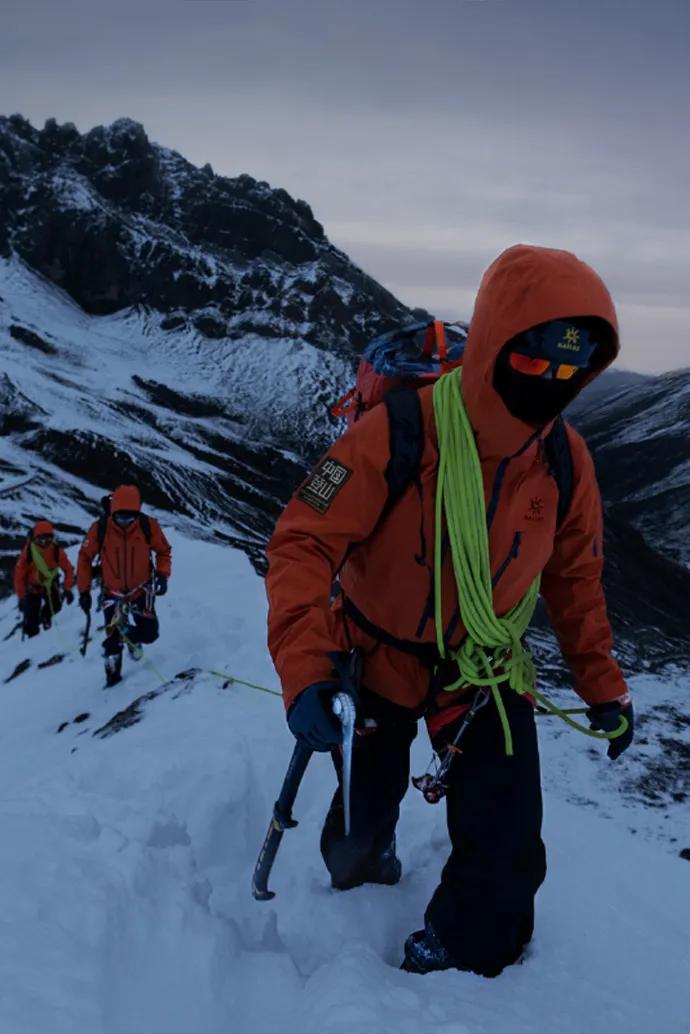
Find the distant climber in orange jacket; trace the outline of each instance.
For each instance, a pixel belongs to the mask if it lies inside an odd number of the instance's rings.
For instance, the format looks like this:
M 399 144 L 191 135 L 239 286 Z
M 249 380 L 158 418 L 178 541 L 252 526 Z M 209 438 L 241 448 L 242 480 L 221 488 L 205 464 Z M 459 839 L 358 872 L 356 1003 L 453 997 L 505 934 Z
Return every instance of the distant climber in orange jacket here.
M 51 627 L 52 617 L 60 611 L 63 597 L 68 606 L 73 600 L 74 570 L 63 548 L 56 543 L 53 524 L 45 519 L 36 523 L 26 544 L 22 550 L 15 566 L 14 587 L 23 616 L 23 632 L 29 638 L 38 635 L 41 625 L 45 630 Z M 64 578 L 61 594 L 60 587 L 60 570 Z
M 141 494 L 136 486 L 122 485 L 114 491 L 110 500 L 110 510 L 91 526 L 79 552 L 77 576 L 80 606 L 87 614 L 92 607 L 91 590 L 94 559 L 100 554 L 103 608 L 107 633 L 104 646 L 107 686 L 115 685 L 121 678 L 123 643 L 127 644 L 131 656 L 135 659 L 141 658 L 141 645 L 153 643 L 159 636 L 159 625 L 153 598 L 165 594 L 171 571 L 171 547 L 156 519 L 141 512 Z M 124 627 L 116 616 L 125 604 L 133 623 Z
M 344 837 L 342 796 L 338 787 L 325 823 L 320 846 L 334 887 L 345 889 L 368 882 L 396 883 L 401 873 L 394 840 L 399 807 L 409 781 L 409 751 L 419 717 L 425 715 L 435 749 L 444 757 L 474 698 L 476 687 L 444 693 L 454 678 L 439 662 L 436 625 L 435 502 L 440 448 L 430 386 L 417 392 L 423 438 L 418 478 L 389 506 L 393 477 L 387 407 L 378 405 L 342 435 L 288 504 L 268 548 L 269 646 L 282 682 L 291 731 L 314 750 L 333 750 L 337 773 L 340 730 L 329 703 L 340 686 L 330 654 L 358 647 L 364 654 L 360 712 L 378 723 L 374 733 L 356 738 L 352 779 L 352 833 Z M 609 745 L 609 757 L 616 757 L 632 742 L 633 712 L 623 675 L 611 654 L 612 640 L 602 588 L 602 513 L 593 464 L 583 439 L 566 424 L 567 443 L 572 460 L 572 494 L 566 514 L 557 527 L 559 490 L 545 458 L 544 441 L 563 408 L 616 357 L 619 346 L 615 308 L 605 285 L 591 268 L 568 252 L 520 245 L 501 254 L 483 276 L 468 334 L 462 374 L 462 397 L 476 446 L 483 484 L 495 616 L 505 615 L 522 600 L 540 574 L 542 596 L 593 727 L 611 733 L 624 715 L 628 730 Z M 539 763 L 532 704 L 507 687 L 500 693 L 513 736 L 514 756 L 507 756 L 499 710 L 492 701 L 475 715 L 449 771 L 447 809 L 452 851 L 425 917 L 425 927 L 406 940 L 404 967 L 414 973 L 455 967 L 493 976 L 518 958 L 532 934 L 534 896 L 545 875 Z M 443 639 L 449 653 L 466 641 L 447 532 L 441 544 L 441 614 L 448 617 Z M 331 589 L 337 576 L 342 592 L 331 605 Z

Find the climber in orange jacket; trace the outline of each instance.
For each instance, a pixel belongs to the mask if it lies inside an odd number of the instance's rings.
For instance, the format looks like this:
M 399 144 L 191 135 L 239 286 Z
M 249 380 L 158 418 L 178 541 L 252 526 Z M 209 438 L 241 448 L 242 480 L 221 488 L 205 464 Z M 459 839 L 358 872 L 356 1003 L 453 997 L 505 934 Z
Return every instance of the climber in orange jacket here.
M 155 641 L 159 634 L 159 624 L 155 609 L 155 596 L 165 595 L 171 571 L 171 547 L 156 519 L 141 512 L 141 494 L 136 486 L 122 485 L 114 491 L 110 500 L 110 512 L 91 525 L 79 552 L 77 576 L 80 606 L 88 615 L 92 605 L 91 588 L 94 558 L 100 555 L 103 609 L 107 634 L 104 643 L 106 683 L 110 687 L 121 680 L 123 644 L 127 644 L 131 657 L 138 660 L 142 655 L 141 646 Z M 125 623 L 121 616 L 126 610 L 132 623 Z
M 418 475 L 389 506 L 393 477 L 387 407 L 379 404 L 341 436 L 296 493 L 278 522 L 268 549 L 269 647 L 281 679 L 291 731 L 313 750 L 333 750 L 337 773 L 340 728 L 330 709 L 330 698 L 341 688 L 330 654 L 357 648 L 364 654 L 360 712 L 377 723 L 376 732 L 356 738 L 352 779 L 352 832 L 344 837 L 341 787 L 335 792 L 320 846 L 334 887 L 345 889 L 367 882 L 396 883 L 402 873 L 395 847 L 395 826 L 409 778 L 409 751 L 419 717 L 425 715 L 435 749 L 443 757 L 467 713 L 477 687 L 443 691 L 454 678 L 439 662 L 435 616 L 437 587 L 447 622 L 443 639 L 449 654 L 466 640 L 448 538 L 440 543 L 440 587 L 435 574 L 435 506 L 439 448 L 431 386 L 418 391 L 423 437 Z M 602 512 L 593 464 L 583 438 L 565 424 L 572 465 L 572 495 L 564 519 L 557 525 L 559 490 L 546 462 L 543 442 L 563 408 L 618 355 L 616 309 L 604 284 L 591 268 L 568 252 L 519 245 L 501 254 L 483 276 L 467 338 L 462 376 L 462 396 L 475 440 L 483 483 L 495 615 L 507 615 L 541 575 L 541 593 L 593 728 L 613 732 L 623 714 L 628 730 L 609 745 L 609 757 L 617 757 L 632 741 L 633 712 L 623 675 L 611 654 L 612 638 L 602 588 Z M 532 703 L 507 688 L 501 694 L 512 732 L 515 755 L 507 757 L 499 711 L 491 702 L 474 716 L 450 771 L 447 804 L 452 852 L 425 916 L 425 927 L 407 938 L 404 967 L 415 972 L 457 967 L 493 976 L 519 958 L 532 933 L 534 896 L 545 875 L 539 764 Z M 341 591 L 331 603 L 336 577 Z
M 51 627 L 52 619 L 61 609 L 63 597 L 68 606 L 73 600 L 74 570 L 63 548 L 56 543 L 54 527 L 50 521 L 40 520 L 35 525 L 15 564 L 14 587 L 23 616 L 23 633 L 30 638 L 36 636 L 42 626 L 45 630 Z M 63 574 L 63 586 L 60 592 L 60 570 Z

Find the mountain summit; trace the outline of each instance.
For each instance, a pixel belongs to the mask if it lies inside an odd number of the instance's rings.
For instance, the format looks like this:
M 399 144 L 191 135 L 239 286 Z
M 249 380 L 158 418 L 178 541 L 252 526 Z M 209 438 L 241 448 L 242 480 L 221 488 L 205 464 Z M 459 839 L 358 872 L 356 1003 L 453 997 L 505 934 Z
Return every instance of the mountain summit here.
M 108 127 L 98 126 L 82 136 L 71 122 L 61 125 L 51 118 L 40 131 L 19 115 L 0 117 L 0 210 L 7 214 L 0 225 L 0 254 L 14 253 L 69 294 L 89 314 L 104 315 L 138 304 L 160 311 L 162 329 L 193 328 L 209 338 L 238 340 L 253 332 L 267 338 L 294 338 L 345 355 L 410 314 L 407 309 L 330 243 L 308 204 L 245 174 L 232 178 L 216 175 L 209 164 L 199 170 L 175 152 L 151 142 L 141 124 L 121 118 Z

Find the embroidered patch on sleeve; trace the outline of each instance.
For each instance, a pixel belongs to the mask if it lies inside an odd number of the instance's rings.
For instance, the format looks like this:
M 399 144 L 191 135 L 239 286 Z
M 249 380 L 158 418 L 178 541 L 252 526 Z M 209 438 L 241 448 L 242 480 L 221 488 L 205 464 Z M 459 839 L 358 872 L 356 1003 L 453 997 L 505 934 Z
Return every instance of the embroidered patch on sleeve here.
M 299 499 L 320 513 L 325 513 L 329 508 L 335 497 L 353 473 L 351 469 L 331 458 L 326 458 L 311 474 L 298 493 Z

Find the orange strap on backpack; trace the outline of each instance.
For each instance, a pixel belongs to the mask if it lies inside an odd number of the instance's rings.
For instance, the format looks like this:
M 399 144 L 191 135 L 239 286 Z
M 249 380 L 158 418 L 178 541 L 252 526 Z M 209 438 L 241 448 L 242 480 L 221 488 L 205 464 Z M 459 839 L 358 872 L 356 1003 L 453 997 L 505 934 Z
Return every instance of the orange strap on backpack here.
M 441 320 L 434 320 L 433 324 L 429 327 L 426 333 L 422 355 L 429 358 L 437 354 L 439 359 L 442 373 L 446 372 L 448 362 L 447 357 L 448 353 L 447 346 L 444 322 Z
M 353 387 L 332 406 L 330 411 L 332 416 L 338 418 L 346 416 L 352 408 L 356 406 L 357 402 L 355 398 L 357 391 L 356 387 Z

